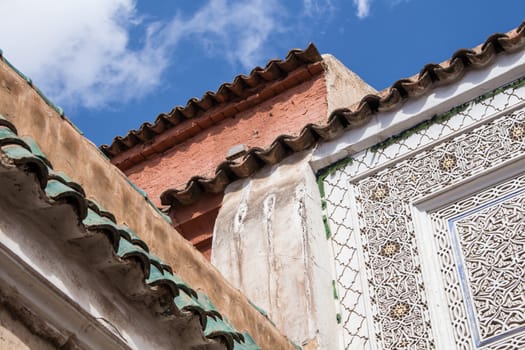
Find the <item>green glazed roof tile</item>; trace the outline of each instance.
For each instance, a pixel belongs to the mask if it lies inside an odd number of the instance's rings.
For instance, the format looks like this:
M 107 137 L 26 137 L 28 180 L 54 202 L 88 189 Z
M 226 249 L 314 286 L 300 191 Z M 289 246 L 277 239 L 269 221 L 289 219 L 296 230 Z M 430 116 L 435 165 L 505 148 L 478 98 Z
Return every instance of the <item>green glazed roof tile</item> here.
M 87 215 L 82 222 L 85 227 L 90 230 L 96 230 L 103 231 L 106 235 L 110 241 L 112 245 L 115 252 L 118 250 L 118 245 L 120 237 L 116 224 L 110 220 L 106 218 L 101 216 L 93 210 L 89 208 L 87 212 Z
M 236 342 L 240 343 L 245 341 L 244 335 L 235 331 L 229 324 L 222 320 L 218 318 L 217 319 L 208 317 L 206 328 L 205 327 L 204 332 L 205 336 L 212 339 L 217 338 L 221 340 L 227 347 L 227 349 L 233 350 Z
M 63 202 L 72 205 L 79 216 L 82 221 L 87 215 L 88 208 L 85 199 L 83 195 L 67 185 L 66 185 L 61 182 L 54 179 L 49 179 L 45 189 L 46 194 L 52 199 L 58 202 Z
M 212 317 L 223 319 L 223 317 L 218 311 L 213 304 L 209 299 L 207 295 L 199 291 L 198 290 L 197 294 L 199 302 L 205 308 L 208 315 Z
M 141 262 L 145 277 L 151 274 L 151 268 L 152 266 L 148 258 L 148 253 L 138 246 L 133 244 L 124 238 L 120 236 L 119 243 L 117 253 L 118 256 L 123 259 L 136 258 Z
M 245 332 L 244 334 L 243 332 L 244 342 L 242 343 L 235 343 L 234 348 L 234 350 L 262 350 L 262 348 L 260 348 L 249 334 Z
M 166 272 L 172 273 L 173 275 L 173 271 L 170 265 L 169 265 L 165 262 L 153 254 L 151 253 L 149 253 L 150 259 L 158 265 Z
M 173 273 L 170 266 L 168 265 L 159 258 L 151 253 L 148 253 L 151 264 L 155 265 L 158 269 L 163 271 L 163 273 L 170 272 L 168 273 Z
M 16 144 L 9 145 L 1 146 L 1 149 L 9 159 L 11 159 L 17 167 L 22 167 L 34 173 L 37 177 L 39 181 L 40 186 L 43 190 L 45 188 L 48 180 L 48 169 L 46 165 L 42 160 L 35 156 L 29 151 L 27 149 Z
M 99 215 L 107 218 L 112 221 L 116 223 L 116 221 L 115 217 L 112 213 L 108 211 L 96 201 L 93 199 L 87 199 L 88 203 L 88 207 L 93 210 Z
M 0 126 L 4 126 L 10 129 L 16 134 L 18 135 L 18 133 L 15 125 L 8 120 L 2 115 L 0 113 Z
M 106 210 L 92 199 L 86 199 L 84 189 L 64 173 L 52 170 L 52 165 L 38 146 L 35 141 L 29 138 L 22 139 L 18 137 L 15 126 L 0 115 L 0 149 L 17 167 L 35 174 L 47 197 L 57 202 L 64 202 L 71 205 L 78 216 L 79 220 L 86 229 L 92 231 L 101 231 L 107 236 L 117 256 L 123 260 L 132 259 L 138 259 L 142 266 L 145 278 L 143 282 L 149 285 L 163 285 L 173 292 L 173 305 L 182 310 L 196 315 L 199 319 L 205 336 L 211 339 L 217 339 L 223 343 L 228 350 L 241 349 L 254 350 L 259 348 L 254 344 L 253 339 L 235 331 L 220 314 L 204 293 L 199 294 L 173 273 L 172 268 L 156 256 L 150 253 L 147 244 L 142 240 L 128 227 L 117 225 L 114 215 Z M 240 345 L 247 340 L 246 344 Z
M 199 321 L 202 329 L 206 329 L 207 319 L 208 317 L 204 309 L 193 299 L 188 296 L 184 293 L 182 293 L 175 298 L 175 306 L 180 310 L 191 313 L 199 317 Z
M 148 276 L 146 279 L 146 284 L 150 285 L 154 285 L 159 282 L 157 281 L 161 281 L 164 279 L 164 275 L 162 271 L 163 270 L 158 269 L 155 265 L 151 265 Z
M 234 340 L 232 334 L 233 330 L 225 324 L 222 320 L 218 319 L 208 318 L 207 322 L 206 327 L 203 332 L 206 337 L 211 338 L 220 338 L 224 342 L 228 349 L 233 349 L 234 345 Z
M 81 185 L 75 182 L 68 176 L 64 173 L 60 171 L 55 171 L 53 170 L 49 172 L 49 179 L 53 179 L 58 181 L 72 188 L 76 191 L 80 193 L 84 199 L 85 201 L 85 192 Z M 87 206 L 87 201 L 86 204 Z
M 149 248 L 146 243 L 137 236 L 134 231 L 133 231 L 128 227 L 123 225 L 119 225 L 118 227 L 119 233 L 132 243 L 139 246 L 147 252 L 149 252 Z
M 46 164 L 49 168 L 53 169 L 51 162 L 50 162 L 41 150 L 35 140 L 30 137 L 22 137 L 22 139 L 29 147 L 31 152 L 36 156 L 46 163 Z
M 148 278 L 146 279 L 146 283 L 152 286 L 163 285 L 167 288 L 172 291 L 174 296 L 179 295 L 181 290 L 190 296 L 196 296 L 196 292 L 192 289 L 179 278 L 175 275 L 168 272 L 164 272 L 156 267 L 155 265 L 150 265 L 150 272 Z
M 235 330 L 229 325 L 225 322 L 219 318 L 212 317 L 208 317 L 208 321 L 204 333 L 207 336 L 211 334 L 217 334 L 222 333 L 220 334 L 229 333 L 235 333 Z
M 212 303 L 209 299 L 208 296 L 200 291 L 197 292 L 198 298 L 200 303 L 210 310 L 216 310 L 215 306 Z
M 204 306 L 200 303 L 198 299 L 192 296 L 185 293 L 180 293 L 175 297 L 174 298 L 174 303 L 177 307 L 179 309 L 184 311 L 186 310 L 190 310 L 192 311 L 197 310 L 198 313 L 202 313 L 203 316 L 206 316 L 206 311 Z M 205 327 L 205 325 L 202 326 Z
M 0 126 L 0 146 L 11 144 L 15 144 L 30 150 L 29 146 L 20 138 L 18 137 L 16 133 L 6 126 Z
M 195 297 L 197 297 L 197 292 L 186 284 L 185 282 L 176 275 L 166 271 L 164 273 L 165 278 L 166 278 L 170 281 L 176 284 L 177 288 L 181 289 L 183 291 L 188 295 Z

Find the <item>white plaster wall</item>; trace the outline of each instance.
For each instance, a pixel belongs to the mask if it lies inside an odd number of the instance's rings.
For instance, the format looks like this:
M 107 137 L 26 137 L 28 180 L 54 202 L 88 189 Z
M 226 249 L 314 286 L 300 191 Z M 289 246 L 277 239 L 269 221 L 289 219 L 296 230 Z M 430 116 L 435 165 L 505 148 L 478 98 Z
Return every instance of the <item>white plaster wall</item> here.
M 322 220 L 321 201 L 315 177 L 308 163 L 310 153 L 301 153 L 288 158 L 278 166 L 264 169 L 251 178 L 231 184 L 226 191 L 224 201 L 216 222 L 212 252 L 212 263 L 255 304 L 266 311 L 271 319 L 282 332 L 298 345 L 317 344 L 317 349 L 336 349 L 336 314 L 332 288 L 332 259 Z

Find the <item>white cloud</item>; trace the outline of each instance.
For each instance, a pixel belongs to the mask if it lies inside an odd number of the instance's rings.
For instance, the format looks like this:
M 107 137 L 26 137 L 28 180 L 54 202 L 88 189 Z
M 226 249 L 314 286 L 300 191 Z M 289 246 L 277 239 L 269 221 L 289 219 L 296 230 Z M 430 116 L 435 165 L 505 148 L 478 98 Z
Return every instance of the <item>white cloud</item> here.
M 370 4 L 371 0 L 353 0 L 354 3 L 357 7 L 357 16 L 360 18 L 364 18 L 368 16 L 369 14 L 370 8 Z
M 177 16 L 165 26 L 160 34 L 165 45 L 172 45 L 182 39 L 194 39 L 208 55 L 220 55 L 233 64 L 239 63 L 245 68 L 252 68 L 262 55 L 270 37 L 274 33 L 282 29 L 280 22 L 281 15 L 284 11 L 276 0 L 256 0 L 244 1 L 210 0 L 208 4 L 187 19 Z
M 354 5 L 357 7 L 357 11 L 356 15 L 361 19 L 369 16 L 370 12 L 370 4 L 371 4 L 373 0 L 353 0 Z M 383 1 L 386 2 L 389 6 L 393 7 L 398 5 L 402 3 L 412 1 L 410 0 L 387 0 Z M 311 0 L 304 0 L 307 1 L 313 1 Z
M 59 103 L 71 106 L 77 103 L 87 107 L 99 107 L 117 100 L 126 101 L 138 97 L 157 86 L 161 72 L 166 66 L 166 59 L 159 50 L 152 50 L 147 41 L 143 47 L 133 50 L 129 48 L 129 36 L 128 29 L 138 20 L 133 0 L 78 0 L 72 1 L 50 0 L 44 2 L 37 0 L 0 1 L 0 13 L 4 14 L 0 26 L 0 42 L 6 57 L 25 73 L 46 93 Z
M 328 15 L 330 17 L 334 15 L 336 8 L 334 5 L 332 0 L 303 0 L 303 4 L 304 14 L 309 17 L 324 16 Z
M 179 12 L 173 18 L 166 18 L 156 22 L 147 21 L 147 14 L 137 14 L 136 0 L 9 0 L 2 0 L 0 4 L 0 13 L 4 14 L 0 24 L 0 46 L 9 60 L 23 72 L 32 78 L 35 84 L 57 103 L 67 108 L 80 105 L 89 108 L 102 108 L 140 98 L 150 93 L 162 83 L 162 76 L 170 64 L 175 64 L 184 43 L 199 47 L 205 55 L 222 57 L 231 64 L 240 65 L 245 69 L 252 69 L 273 48 L 272 35 L 290 29 L 289 17 L 279 0 L 209 0 L 200 9 L 186 16 Z M 322 2 L 331 6 L 331 0 L 304 0 L 305 11 L 313 11 Z M 131 30 L 140 35 L 131 37 Z

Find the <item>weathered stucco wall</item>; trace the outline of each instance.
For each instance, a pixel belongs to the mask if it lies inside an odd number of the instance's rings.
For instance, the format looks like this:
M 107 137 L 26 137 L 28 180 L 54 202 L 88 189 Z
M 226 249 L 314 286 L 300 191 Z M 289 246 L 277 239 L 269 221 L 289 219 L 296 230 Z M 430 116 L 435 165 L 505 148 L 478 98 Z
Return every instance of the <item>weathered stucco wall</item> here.
M 183 188 L 188 180 L 195 175 L 213 177 L 216 166 L 226 159 L 227 152 L 232 146 L 243 144 L 249 147 L 267 148 L 276 137 L 282 134 L 297 134 L 306 123 L 317 123 L 325 120 L 327 111 L 326 90 L 324 75 L 318 75 L 310 80 L 294 87 L 254 107 L 223 120 L 163 153 L 155 155 L 141 163 L 125 171 L 130 178 L 148 193 L 153 200 L 157 203 L 162 192 L 169 188 Z M 213 109 L 205 113 L 214 113 Z
M 356 74 L 350 70 L 342 63 L 333 56 L 329 54 L 322 54 L 323 62 L 326 72 L 325 77 L 327 92 L 327 97 L 328 113 L 330 113 L 336 109 L 341 108 L 348 107 L 352 105 L 368 94 L 372 94 L 377 92 L 376 90 L 365 82 Z
M 34 334 L 22 323 L 10 314 L 7 310 L 0 306 L 0 348 L 7 350 L 52 350 L 56 348 L 51 344 Z
M 309 349 L 338 349 L 336 312 L 331 278 L 332 270 L 331 249 L 327 242 L 322 217 L 321 201 L 314 174 L 309 164 L 311 154 L 307 152 L 289 157 L 279 165 L 263 169 L 248 179 L 235 182 L 228 187 L 215 226 L 212 250 L 212 261 L 228 279 L 258 305 L 267 311 L 277 327 L 293 340 Z M 315 96 L 323 101 L 323 107 L 311 112 L 318 113 L 316 121 L 325 122 L 333 109 L 347 107 L 366 95 L 376 91 L 332 56 L 323 54 L 324 76 L 324 96 Z M 295 127 L 300 128 L 307 123 L 298 121 Z
M 273 322 L 295 342 L 300 345 L 313 344 L 313 348 L 326 349 L 335 349 L 337 323 L 332 285 L 332 261 L 322 219 L 321 200 L 315 177 L 308 163 L 310 152 L 303 152 L 287 158 L 279 165 L 261 170 L 256 176 L 231 184 L 227 189 L 215 227 L 212 254 L 212 261 L 234 285 L 241 289 L 257 305 L 267 311 Z
M 0 198 L 0 287 L 0 305 L 7 308 L 33 332 L 53 343 L 57 348 L 78 349 L 170 349 L 175 348 L 190 349 L 194 346 L 205 347 L 208 343 L 203 336 L 197 318 L 190 322 L 181 318 L 161 319 L 154 310 L 156 305 L 148 304 L 148 298 L 138 296 L 144 293 L 143 276 L 138 265 L 120 260 L 113 255 L 109 242 L 104 235 L 86 231 L 78 225 L 78 218 L 69 204 L 48 204 L 35 193 L 35 179 L 19 171 L 8 171 L 1 165 L 0 169 L 0 182 L 3 186 Z M 67 347 L 67 343 L 76 343 L 79 347 Z
M 116 216 L 118 222 L 127 225 L 149 244 L 152 251 L 171 265 L 176 273 L 194 288 L 203 290 L 223 314 L 227 316 L 234 326 L 240 331 L 248 331 L 263 348 L 274 349 L 287 349 L 292 347 L 283 336 L 259 313 L 252 307 L 241 293 L 226 282 L 222 275 L 206 261 L 204 257 L 176 232 L 145 199 L 142 195 L 130 186 L 126 177 L 104 157 L 92 143 L 80 135 L 71 124 L 63 119 L 16 73 L 3 62 L 0 62 L 0 114 L 15 124 L 20 136 L 28 135 L 35 139 L 56 169 L 66 173 L 83 186 L 89 197 L 93 198 Z

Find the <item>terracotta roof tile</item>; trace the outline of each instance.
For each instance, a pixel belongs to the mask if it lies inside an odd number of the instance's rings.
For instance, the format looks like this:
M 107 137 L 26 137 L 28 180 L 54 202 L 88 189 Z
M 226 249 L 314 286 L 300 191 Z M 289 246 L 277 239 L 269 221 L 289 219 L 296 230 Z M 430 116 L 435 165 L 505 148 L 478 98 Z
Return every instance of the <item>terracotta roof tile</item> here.
M 192 177 L 183 189 L 168 189 L 161 194 L 161 204 L 166 205 L 186 205 L 194 202 L 202 192 L 217 193 L 222 192 L 228 184 L 240 178 L 248 177 L 264 166 L 276 164 L 289 154 L 308 149 L 320 141 L 333 139 L 349 129 L 361 126 L 369 120 L 371 115 L 381 112 L 394 110 L 399 108 L 409 99 L 416 98 L 439 86 L 450 84 L 460 79 L 468 70 L 484 68 L 491 64 L 499 53 L 511 53 L 522 50 L 525 46 L 525 21 L 519 27 L 505 34 L 494 34 L 487 38 L 483 44 L 473 49 L 462 49 L 455 52 L 450 59 L 440 64 L 426 64 L 416 76 L 396 81 L 391 87 L 375 94 L 364 96 L 361 101 L 348 108 L 343 108 L 332 112 L 326 124 L 322 125 L 309 124 L 304 126 L 298 137 L 286 135 L 279 135 L 267 150 L 256 148 L 249 149 L 243 158 L 232 161 L 224 161 L 217 167 L 214 178 L 205 178 L 198 176 Z
M 197 292 L 189 286 L 174 273 L 172 268 L 150 252 L 148 246 L 128 227 L 116 224 L 114 215 L 107 211 L 94 201 L 86 198 L 83 188 L 64 174 L 53 170 L 51 165 L 34 140 L 20 138 L 14 125 L 0 115 L 0 171 L 7 171 L 15 169 L 33 174 L 43 194 L 36 194 L 37 200 L 43 199 L 52 205 L 63 204 L 70 206 L 77 216 L 80 227 L 88 234 L 98 235 L 102 234 L 109 238 L 98 243 L 106 242 L 111 246 L 113 253 L 110 263 L 114 267 L 134 261 L 139 261 L 143 279 L 139 281 L 131 281 L 130 285 L 142 285 L 146 287 L 146 294 L 134 293 L 135 297 L 142 297 L 145 304 L 154 299 L 171 300 L 161 313 L 171 317 L 187 317 L 183 314 L 197 316 L 201 326 L 202 335 L 209 339 L 216 339 L 228 350 L 240 349 L 251 350 L 260 349 L 249 335 L 237 332 L 217 310 L 205 295 Z M 132 279 L 137 274 L 129 273 L 123 278 Z
M 322 61 L 322 57 L 314 45 L 310 44 L 305 50 L 294 49 L 289 52 L 284 60 L 270 60 L 264 68 L 257 67 L 252 70 L 249 75 L 240 75 L 235 78 L 232 83 L 223 83 L 216 92 L 206 92 L 201 99 L 191 98 L 186 105 L 176 107 L 166 114 L 162 113 L 158 116 L 153 124 L 148 122 L 144 123 L 136 130 L 131 130 L 125 137 L 117 136 L 110 145 L 102 145 L 100 148 L 104 154 L 111 158 L 135 146 L 151 140 L 156 136 L 174 127 L 183 121 L 197 116 L 219 104 L 235 100 L 243 100 L 258 93 L 261 87 L 266 84 L 283 78 L 300 67 L 313 63 Z M 320 67 L 313 67 L 314 72 L 318 73 Z

